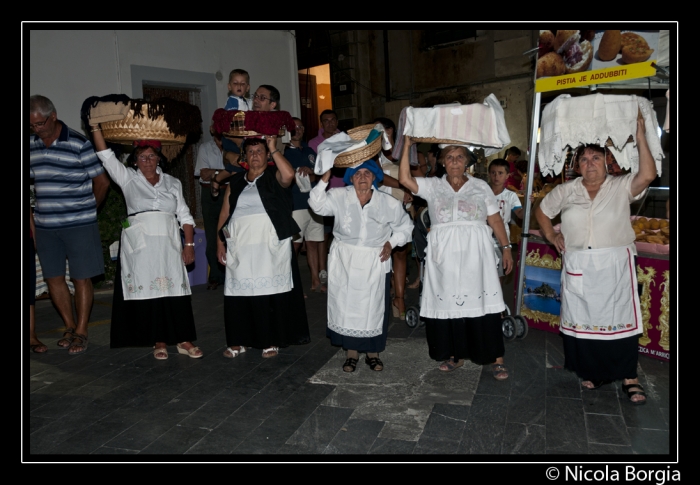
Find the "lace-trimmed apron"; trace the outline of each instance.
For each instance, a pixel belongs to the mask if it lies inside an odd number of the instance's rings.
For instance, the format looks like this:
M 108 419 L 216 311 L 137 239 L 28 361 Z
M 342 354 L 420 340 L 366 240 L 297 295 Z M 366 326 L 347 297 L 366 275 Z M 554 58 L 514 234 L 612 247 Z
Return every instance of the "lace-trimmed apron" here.
M 182 245 L 178 221 L 173 213 L 150 211 L 128 215 L 129 227 L 122 230 L 121 239 L 121 275 L 124 300 L 139 300 L 165 297 L 190 295 L 191 291 L 186 268 L 182 259 Z
M 223 293 L 227 296 L 253 296 L 279 294 L 291 291 L 293 287 L 291 261 L 291 237 L 280 241 L 268 214 L 262 213 L 235 218 L 231 218 L 228 225 L 230 237 L 226 239 L 227 244 L 225 289 Z
M 492 231 L 485 221 L 459 221 L 432 225 L 428 237 L 428 244 L 426 250 L 426 267 L 421 301 L 420 316 L 437 319 L 470 318 L 503 311 L 505 307 L 497 270 L 497 261 L 493 246 Z
M 332 243 L 328 258 L 328 327 L 340 335 L 362 338 L 373 337 L 381 334 L 384 319 L 385 273 L 380 257 L 382 247 L 369 247 L 350 245 L 334 239 Z

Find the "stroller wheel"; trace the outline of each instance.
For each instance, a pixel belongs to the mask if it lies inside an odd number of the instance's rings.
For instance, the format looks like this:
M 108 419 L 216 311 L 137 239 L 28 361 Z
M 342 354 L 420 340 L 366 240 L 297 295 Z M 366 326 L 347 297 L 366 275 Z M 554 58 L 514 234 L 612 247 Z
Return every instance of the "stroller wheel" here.
M 528 333 L 528 324 L 526 319 L 519 315 L 514 316 L 516 324 L 516 338 L 520 340 L 524 339 Z
M 513 316 L 507 316 L 502 319 L 502 330 L 504 337 L 507 342 L 513 341 L 516 337 L 517 333 L 516 322 Z
M 421 322 L 420 321 L 419 308 L 415 306 L 410 306 L 412 307 L 407 308 L 405 316 L 405 321 L 407 325 L 411 328 L 418 326 Z

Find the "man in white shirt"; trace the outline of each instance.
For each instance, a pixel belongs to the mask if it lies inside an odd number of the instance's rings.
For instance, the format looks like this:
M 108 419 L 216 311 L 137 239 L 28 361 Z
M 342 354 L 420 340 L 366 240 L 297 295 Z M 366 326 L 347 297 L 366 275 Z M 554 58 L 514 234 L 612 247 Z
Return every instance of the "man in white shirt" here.
M 201 204 L 207 245 L 206 255 L 209 266 L 209 280 L 207 289 L 216 289 L 219 285 L 224 283 L 225 273 L 225 268 L 218 263 L 216 252 L 217 246 L 217 225 L 224 197 L 220 196 L 213 197 L 211 190 L 211 180 L 215 175 L 224 170 L 222 140 L 221 135 L 216 133 L 210 126 L 212 139 L 199 147 L 194 172 L 195 177 L 199 177 L 201 192 Z M 225 190 L 226 182 L 222 182 L 223 188 L 218 190 Z

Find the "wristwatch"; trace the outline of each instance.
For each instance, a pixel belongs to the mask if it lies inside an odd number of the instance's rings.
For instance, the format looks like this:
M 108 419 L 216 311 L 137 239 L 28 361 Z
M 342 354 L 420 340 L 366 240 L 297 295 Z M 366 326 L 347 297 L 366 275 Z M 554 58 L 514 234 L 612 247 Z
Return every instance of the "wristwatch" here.
M 213 175 L 212 180 L 212 181 L 218 183 L 219 183 L 216 179 L 219 173 L 218 169 L 217 171 L 216 169 Z
M 502 246 L 501 249 L 512 249 L 512 244 L 509 243 L 509 244 Z

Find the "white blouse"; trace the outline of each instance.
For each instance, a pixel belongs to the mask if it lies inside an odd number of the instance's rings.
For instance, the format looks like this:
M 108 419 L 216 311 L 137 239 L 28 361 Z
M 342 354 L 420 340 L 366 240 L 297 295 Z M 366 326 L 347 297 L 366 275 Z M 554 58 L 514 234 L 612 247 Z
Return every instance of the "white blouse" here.
M 110 148 L 96 153 L 114 182 L 121 187 L 126 202 L 128 214 L 146 211 L 158 211 L 176 214 L 180 228 L 187 224 L 195 226 L 194 220 L 184 199 L 181 182 L 176 178 L 163 173 L 159 166 L 156 170 L 159 175 L 159 180 L 155 185 L 151 185 L 140 170 L 128 168 L 118 160 Z
M 414 194 L 424 199 L 428 204 L 429 215 L 432 224 L 438 224 L 465 221 L 486 221 L 488 216 L 499 212 L 499 206 L 491 188 L 485 181 L 474 177 L 469 177 L 466 183 L 456 192 L 452 188 L 447 180 L 447 174 L 441 178 L 427 178 L 419 177 L 415 179 L 418 185 L 418 192 Z
M 333 234 L 338 240 L 350 245 L 370 247 L 382 247 L 388 240 L 392 248 L 404 245 L 411 241 L 413 226 L 411 219 L 403 208 L 401 203 L 391 196 L 374 189 L 370 200 L 363 208 L 356 194 L 354 186 L 334 188 L 326 191 L 327 183 L 320 180 L 310 193 L 309 205 L 312 210 L 319 215 L 326 216 L 335 216 Z
M 630 222 L 630 203 L 642 198 L 646 190 L 635 197 L 631 195 L 631 183 L 635 175 L 630 173 L 622 176 L 608 175 L 592 201 L 583 183 L 583 177 L 558 185 L 544 197 L 539 207 L 545 215 L 551 219 L 561 212 L 561 231 L 564 236 L 566 250 L 575 251 L 589 249 L 597 249 L 627 246 L 635 242 L 635 234 Z

